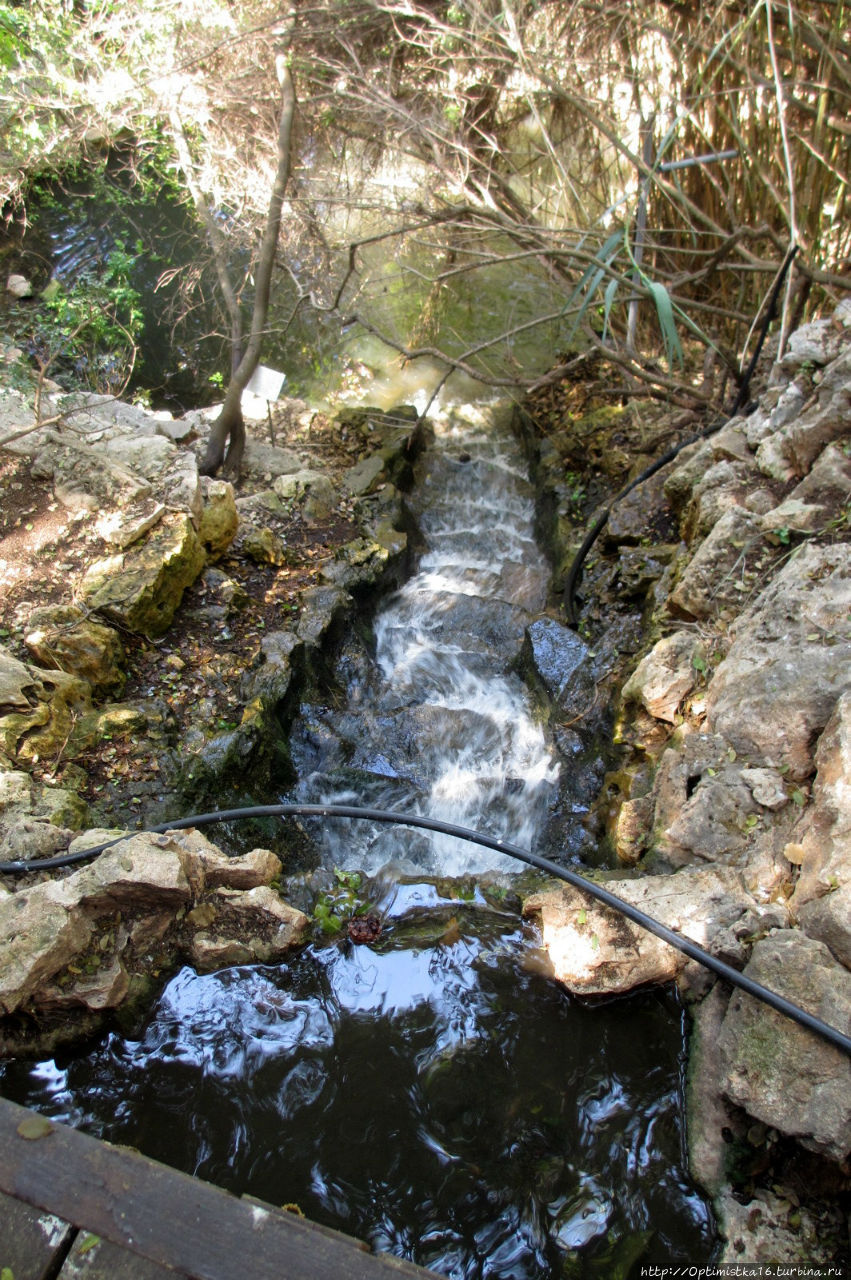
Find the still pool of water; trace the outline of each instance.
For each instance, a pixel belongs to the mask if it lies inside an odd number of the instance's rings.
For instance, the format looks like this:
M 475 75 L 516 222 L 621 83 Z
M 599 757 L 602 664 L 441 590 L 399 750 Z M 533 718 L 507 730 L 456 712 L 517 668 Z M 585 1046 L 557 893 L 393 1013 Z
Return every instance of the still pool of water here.
M 511 1277 L 515 1280 L 628 1275 L 630 1264 L 706 1261 L 712 1249 L 712 1225 L 708 1207 L 687 1176 L 683 1132 L 684 1019 L 674 993 L 658 990 L 592 1007 L 576 1001 L 546 975 L 533 936 L 511 915 L 460 904 L 414 934 L 391 910 L 380 940 L 369 947 L 340 942 L 308 947 L 281 967 L 242 967 L 201 975 L 184 968 L 170 982 L 135 1037 L 112 1033 L 75 1057 L 0 1067 L 0 1090 L 6 1097 L 234 1190 L 277 1204 L 296 1203 L 309 1216 L 454 1278 Z

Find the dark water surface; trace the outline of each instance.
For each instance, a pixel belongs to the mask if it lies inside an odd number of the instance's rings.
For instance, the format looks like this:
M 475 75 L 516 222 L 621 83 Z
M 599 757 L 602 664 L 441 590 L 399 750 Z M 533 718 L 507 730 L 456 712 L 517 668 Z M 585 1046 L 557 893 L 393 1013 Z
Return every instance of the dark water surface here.
M 112 1034 L 80 1056 L 37 1063 L 13 1062 L 0 1069 L 0 1089 L 9 1098 L 107 1139 L 131 1145 L 189 1173 L 276 1204 L 297 1203 L 307 1215 L 452 1277 L 543 1277 L 575 1276 L 626 1276 L 630 1259 L 660 1263 L 707 1260 L 713 1230 L 707 1206 L 686 1175 L 682 1123 L 683 1017 L 674 993 L 660 990 L 594 1007 L 580 1005 L 543 973 L 533 940 L 507 915 L 461 906 L 431 942 L 416 941 L 390 918 L 381 940 L 369 947 L 340 942 L 308 948 L 283 967 L 234 968 L 203 976 L 185 968 L 168 984 L 137 1039 Z
M 312 829 L 323 866 L 375 877 L 367 892 L 385 920 L 379 941 L 365 946 L 339 940 L 307 947 L 282 966 L 231 968 L 203 976 L 185 968 L 170 981 L 143 1026 L 131 1037 L 113 1033 L 73 1057 L 0 1066 L 0 1091 L 14 1100 L 231 1189 L 277 1204 L 295 1203 L 309 1216 L 456 1279 L 626 1278 L 644 1265 L 707 1263 L 715 1233 L 707 1203 L 690 1182 L 685 1154 L 683 1084 L 686 1028 L 675 992 L 658 990 L 590 1006 L 571 998 L 545 971 L 534 933 L 503 907 L 512 898 L 513 862 L 455 840 L 340 821 Z M 534 848 L 547 832 L 564 860 L 576 859 L 596 773 L 584 781 L 583 748 L 540 714 L 514 664 L 527 627 L 546 604 L 548 571 L 534 543 L 534 496 L 504 413 L 496 406 L 452 406 L 435 420 L 436 445 L 420 468 L 413 504 L 426 543 L 415 575 L 382 607 L 367 636 L 355 634 L 343 645 L 335 675 L 338 699 L 303 706 L 291 737 L 298 778 L 294 799 L 364 804 L 444 818 Z M 471 877 L 497 874 L 501 894 L 487 896 Z

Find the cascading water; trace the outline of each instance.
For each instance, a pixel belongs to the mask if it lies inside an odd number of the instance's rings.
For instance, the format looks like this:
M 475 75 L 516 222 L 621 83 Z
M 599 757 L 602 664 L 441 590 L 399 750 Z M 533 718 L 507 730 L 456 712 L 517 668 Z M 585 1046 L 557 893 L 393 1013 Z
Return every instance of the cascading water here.
M 674 992 L 656 990 L 597 1006 L 576 1002 L 548 976 L 532 930 L 518 920 L 509 885 L 435 878 L 518 865 L 460 843 L 407 830 L 336 821 L 312 827 L 327 866 L 351 886 L 356 868 L 373 876 L 357 888 L 381 914 L 381 937 L 365 946 L 341 937 L 313 943 L 279 966 L 230 967 L 207 975 L 184 969 L 172 979 L 135 1035 L 110 1034 L 83 1053 L 40 1063 L 0 1063 L 0 1093 L 241 1193 L 300 1206 L 307 1215 L 458 1280 L 604 1280 L 655 1267 L 710 1261 L 714 1228 L 708 1206 L 688 1177 L 683 1128 L 684 1017 Z M 558 763 L 519 677 L 511 672 L 530 615 L 544 604 L 548 576 L 532 540 L 532 496 L 509 433 L 492 408 L 451 410 L 441 421 L 414 500 L 427 544 L 418 572 L 379 614 L 370 647 L 353 639 L 343 647 L 336 675 L 346 694 L 344 707 L 305 706 L 293 737 L 300 800 L 351 802 L 436 816 L 534 846 L 557 786 Z
M 375 662 L 345 654 L 341 669 L 349 700 L 344 711 L 312 707 L 294 736 L 295 757 L 303 772 L 297 798 L 306 801 L 372 804 L 442 818 L 532 848 L 543 823 L 560 768 L 542 725 L 533 717 L 527 688 L 509 668 L 518 653 L 528 620 L 545 605 L 548 573 L 533 539 L 534 508 L 531 488 L 501 407 L 453 407 L 435 422 L 437 444 L 423 469 L 415 501 L 419 523 L 427 545 L 417 572 L 385 607 L 375 622 Z M 388 860 L 429 873 L 451 875 L 497 867 L 514 870 L 516 864 L 449 837 L 327 823 L 316 832 L 328 864 L 375 872 Z

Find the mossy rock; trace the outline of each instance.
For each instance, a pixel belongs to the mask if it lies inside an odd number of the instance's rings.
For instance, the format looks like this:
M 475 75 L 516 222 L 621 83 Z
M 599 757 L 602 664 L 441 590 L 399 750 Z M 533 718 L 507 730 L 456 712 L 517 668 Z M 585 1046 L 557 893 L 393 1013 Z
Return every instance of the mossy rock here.
M 142 545 L 95 563 L 86 574 L 83 591 L 87 606 L 132 631 L 156 638 L 164 634 L 170 624 L 186 590 L 197 578 L 206 561 L 205 552 L 189 516 L 182 512 L 166 516 Z

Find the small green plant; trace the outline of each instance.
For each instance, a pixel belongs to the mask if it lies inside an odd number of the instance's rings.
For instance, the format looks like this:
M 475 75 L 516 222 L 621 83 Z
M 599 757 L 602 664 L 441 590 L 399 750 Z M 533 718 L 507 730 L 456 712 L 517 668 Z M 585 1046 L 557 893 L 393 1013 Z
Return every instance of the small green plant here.
M 360 873 L 343 871 L 339 868 L 334 868 L 336 887 L 320 896 L 314 908 L 313 919 L 325 934 L 336 934 L 344 928 L 347 921 L 357 916 L 366 915 L 374 905 L 360 897 L 363 879 Z

